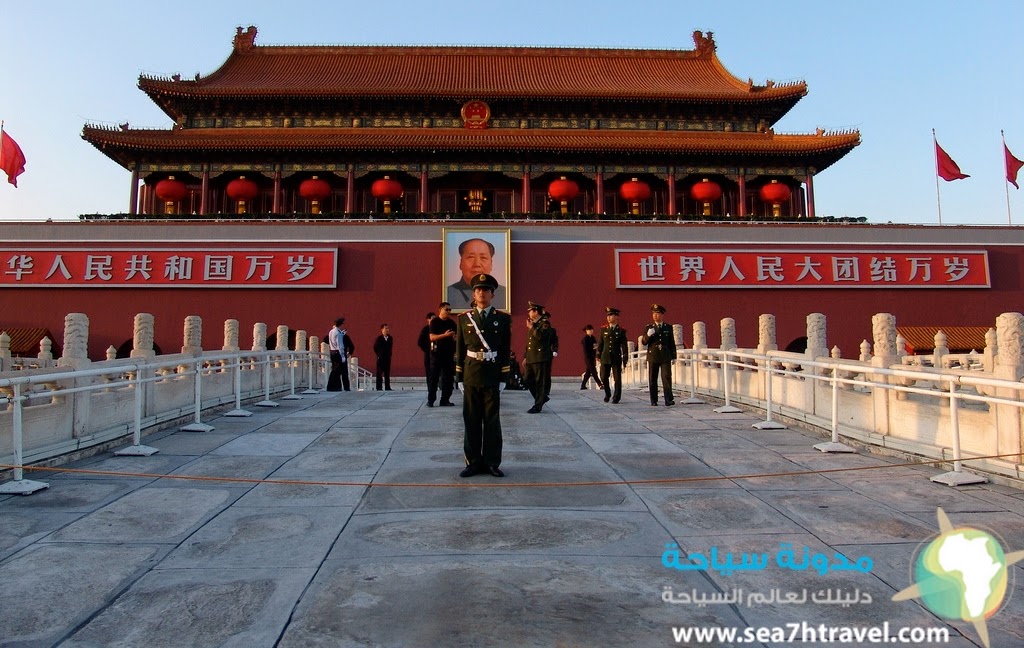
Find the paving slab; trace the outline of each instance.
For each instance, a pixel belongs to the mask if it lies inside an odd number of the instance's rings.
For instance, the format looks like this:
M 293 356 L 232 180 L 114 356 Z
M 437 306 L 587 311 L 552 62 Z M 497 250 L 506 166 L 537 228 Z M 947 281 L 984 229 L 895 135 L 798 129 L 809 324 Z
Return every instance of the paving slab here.
M 457 477 L 463 466 L 461 408 L 425 407 L 426 391 L 320 393 L 270 409 L 254 408 L 251 418 L 211 417 L 212 433 L 161 432 L 146 438 L 162 450 L 152 457 L 115 457 L 107 453 L 30 477 L 50 482 L 50 488 L 29 496 L 0 496 L 0 646 L 243 646 L 247 648 L 367 646 L 676 646 L 672 628 L 754 629 L 800 622 L 866 628 L 889 624 L 948 629 L 957 648 L 981 645 L 972 626 L 941 619 L 916 601 L 892 602 L 892 594 L 911 585 L 913 557 L 938 531 L 935 506 L 944 506 L 954 523 L 992 530 L 1009 551 L 1024 549 L 1024 491 L 989 484 L 953 489 L 928 481 L 939 470 L 868 453 L 829 455 L 812 450 L 824 437 L 819 430 L 755 430 L 756 415 L 713 413 L 714 404 L 651 408 L 643 390 L 627 390 L 620 405 L 603 403 L 603 392 L 558 384 L 541 415 L 526 414 L 531 398 L 524 391 L 503 394 L 503 477 Z M 816 554 L 872 557 L 870 573 L 784 570 L 774 563 L 757 570 L 698 569 L 700 553 L 771 555 L 785 544 Z M 1017 591 L 988 623 L 995 647 L 1023 645 L 1024 595 Z M 812 600 L 820 593 L 858 591 L 872 599 L 844 605 Z M 804 603 L 766 599 L 772 590 L 808 594 Z M 1014 588 L 1024 587 L 1024 561 L 1012 568 Z M 123 475 L 78 475 L 74 468 L 109 470 Z M 783 647 L 786 643 L 757 640 L 744 646 Z M 812 473 L 769 478 L 768 473 L 799 471 Z

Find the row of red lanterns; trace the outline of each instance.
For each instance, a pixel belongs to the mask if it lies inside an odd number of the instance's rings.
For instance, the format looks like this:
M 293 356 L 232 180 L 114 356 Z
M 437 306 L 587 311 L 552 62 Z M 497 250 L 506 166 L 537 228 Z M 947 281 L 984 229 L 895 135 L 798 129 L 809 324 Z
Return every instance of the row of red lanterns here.
M 327 181 L 314 176 L 300 183 L 298 195 L 314 203 L 314 213 L 318 212 L 318 203 L 330 196 L 331 188 Z M 185 198 L 189 194 L 185 183 L 170 176 L 156 184 L 155 193 L 158 198 L 166 203 L 173 204 Z M 385 202 L 385 212 L 390 211 L 390 201 L 398 200 L 404 193 L 400 183 L 387 176 L 372 183 L 371 192 L 374 197 Z M 633 205 L 634 213 L 638 213 L 638 204 L 650 198 L 651 190 L 647 183 L 635 177 L 620 186 L 619 195 Z M 579 193 L 578 183 L 563 176 L 549 184 L 548 195 L 561 203 L 563 214 L 567 208 L 566 203 L 576 198 Z M 258 185 L 253 181 L 242 176 L 229 182 L 226 188 L 227 195 L 233 200 L 243 203 L 253 200 L 259 195 Z M 721 198 L 722 190 L 718 183 L 705 178 L 691 188 L 691 195 L 693 199 L 704 204 L 705 214 L 710 213 L 710 203 Z M 791 191 L 788 186 L 774 179 L 760 188 L 759 195 L 762 201 L 773 205 L 777 212 L 780 204 L 790 199 Z
M 635 214 L 638 210 L 638 204 L 650 198 L 651 192 L 650 186 L 636 177 L 620 186 L 619 195 L 633 206 Z M 710 214 L 710 204 L 722 197 L 722 189 L 718 183 L 705 178 L 691 188 L 691 198 L 705 205 L 705 214 Z M 579 193 L 578 183 L 563 176 L 549 184 L 548 195 L 554 200 L 561 202 L 563 214 L 566 210 L 566 203 L 574 199 Z M 780 204 L 790 199 L 791 191 L 788 186 L 773 179 L 769 184 L 763 185 L 759 191 L 760 200 L 774 205 L 777 209 Z

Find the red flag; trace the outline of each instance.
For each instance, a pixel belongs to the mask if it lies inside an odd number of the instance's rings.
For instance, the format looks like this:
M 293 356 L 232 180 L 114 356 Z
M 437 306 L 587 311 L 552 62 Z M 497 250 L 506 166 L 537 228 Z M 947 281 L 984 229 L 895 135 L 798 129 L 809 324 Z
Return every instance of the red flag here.
M 1004 147 L 1007 181 L 1014 185 L 1018 190 L 1019 188 L 1016 178 L 1019 171 L 1024 166 L 1024 162 L 1012 155 L 1008 148 L 1004 142 Z
M 17 177 L 24 172 L 25 168 L 26 159 L 19 145 L 5 132 L 0 131 L 0 168 L 7 174 L 9 182 L 17 188 Z
M 945 151 L 938 144 L 935 140 L 936 157 L 937 161 L 937 172 L 938 176 L 947 181 L 951 181 L 971 177 L 962 173 L 959 167 Z

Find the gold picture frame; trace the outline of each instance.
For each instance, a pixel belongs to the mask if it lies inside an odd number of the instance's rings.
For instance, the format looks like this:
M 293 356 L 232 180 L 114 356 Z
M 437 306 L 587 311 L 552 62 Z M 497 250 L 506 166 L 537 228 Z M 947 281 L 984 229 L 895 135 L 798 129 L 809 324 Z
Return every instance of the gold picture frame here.
M 464 312 L 471 307 L 472 293 L 468 281 L 473 275 L 483 273 L 492 275 L 498 283 L 492 303 L 494 307 L 507 312 L 511 310 L 510 261 L 510 229 L 476 228 L 443 228 L 442 291 L 441 300 L 451 303 L 453 312 Z

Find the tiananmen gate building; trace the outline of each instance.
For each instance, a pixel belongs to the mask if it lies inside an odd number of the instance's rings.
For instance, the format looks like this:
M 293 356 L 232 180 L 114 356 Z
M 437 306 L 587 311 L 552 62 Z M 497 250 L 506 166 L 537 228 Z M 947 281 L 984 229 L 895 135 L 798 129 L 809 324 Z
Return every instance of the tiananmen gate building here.
M 684 325 L 684 345 L 692 346 L 691 323 L 706 322 L 709 346 L 719 345 L 719 320 L 733 318 L 739 347 L 757 346 L 759 314 L 775 315 L 779 348 L 800 344 L 811 312 L 827 316 L 827 342 L 851 358 L 871 335 L 871 315 L 885 311 L 914 331 L 992 326 L 999 313 L 1023 310 L 1024 230 L 1012 227 L 877 225 L 816 215 L 813 180 L 860 144 L 860 132 L 775 133 L 774 125 L 808 93 L 805 82 L 758 83 L 732 75 L 719 60 L 711 33 L 695 32 L 693 50 L 438 46 L 261 46 L 254 27 L 238 29 L 228 59 L 210 75 L 139 78 L 139 86 L 175 123 L 169 130 L 85 125 L 83 138 L 128 172 L 125 214 L 88 215 L 75 222 L 0 222 L 0 328 L 45 328 L 60 336 L 67 312 L 90 317 L 89 357 L 130 345 L 135 314 L 154 314 L 156 347 L 172 353 L 181 348 L 182 321 L 193 314 L 203 317 L 203 349 L 220 349 L 223 321 L 237 319 L 243 335 L 258 322 L 324 337 L 336 317 L 343 316 L 363 365 L 373 367 L 372 342 L 386 321 L 395 337 L 394 375 L 417 376 L 424 370 L 416 341 L 426 314 L 459 292 L 461 244 L 479 238 L 490 250 L 491 272 L 501 284 L 502 306 L 521 319 L 528 299 L 545 305 L 560 333 L 562 350 L 552 369 L 561 376 L 582 374 L 581 327 L 603 324 L 605 306 L 618 308 L 631 340 L 648 321 L 652 302 L 667 306 L 666 321 Z M 524 326 L 513 326 L 513 349 L 521 354 L 525 344 Z

